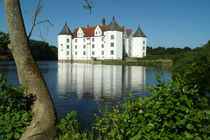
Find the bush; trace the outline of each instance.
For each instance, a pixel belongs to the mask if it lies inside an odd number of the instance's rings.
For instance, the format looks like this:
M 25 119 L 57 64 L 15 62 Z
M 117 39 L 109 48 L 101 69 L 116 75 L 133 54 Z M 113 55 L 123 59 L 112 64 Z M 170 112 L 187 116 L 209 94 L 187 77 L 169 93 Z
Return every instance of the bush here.
M 144 98 L 140 97 L 135 99 L 130 95 L 125 103 L 119 106 L 111 107 L 106 106 L 101 108 L 98 112 L 101 112 L 101 116 L 97 116 L 97 121 L 94 127 L 98 133 L 103 134 L 104 137 L 108 139 L 207 139 L 210 133 L 209 134 L 210 124 L 209 126 L 210 113 L 208 103 L 208 98 L 200 96 L 196 87 L 190 88 L 187 86 L 185 81 L 178 75 L 175 80 L 170 79 L 169 84 L 165 86 L 165 81 L 161 82 L 159 77 L 157 79 L 159 83 L 158 85 L 153 85 L 153 88 L 149 87 L 149 93 L 153 96 Z
M 0 139 L 2 140 L 15 139 L 19 139 L 22 133 L 26 130 L 26 126 L 29 125 L 32 118 L 32 115 L 30 109 L 30 99 L 24 95 L 23 96 L 24 89 L 21 85 L 19 89 L 14 88 L 10 85 L 8 85 L 7 87 L 5 78 L 1 75 L 0 76 Z
M 56 140 L 70 140 L 68 139 L 77 140 L 88 140 L 88 139 L 92 140 L 94 139 L 93 136 L 93 131 L 91 132 L 85 131 L 87 132 L 81 132 L 79 131 L 80 125 L 80 124 L 77 120 L 77 113 L 76 111 L 72 111 L 69 113 L 67 113 L 66 117 L 62 119 L 59 125 L 58 126 L 58 132 Z
M 183 54 L 179 56 L 174 59 L 173 73 L 179 73 L 187 82 L 186 84 L 193 88 L 194 85 L 198 85 L 198 89 L 200 94 L 205 95 L 207 92 L 210 93 L 210 79 L 209 81 L 210 73 L 210 40 L 207 44 L 200 48 L 197 48 L 194 52 L 190 52 Z

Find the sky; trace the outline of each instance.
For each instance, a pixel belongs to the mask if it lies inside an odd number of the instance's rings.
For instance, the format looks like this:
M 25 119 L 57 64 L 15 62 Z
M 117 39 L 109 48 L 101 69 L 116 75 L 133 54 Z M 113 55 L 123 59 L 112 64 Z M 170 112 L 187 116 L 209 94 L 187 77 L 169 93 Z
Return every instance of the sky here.
M 210 0 L 91 0 L 93 4 L 92 15 L 88 9 L 85 10 L 82 5 L 85 4 L 84 0 L 42 0 L 43 11 L 38 16 L 38 21 L 49 19 L 54 26 L 51 26 L 45 23 L 36 26 L 30 39 L 42 40 L 40 32 L 47 42 L 51 45 L 57 46 L 57 36 L 66 22 L 73 33 L 74 28 L 83 27 L 87 25 L 92 26 L 100 25 L 103 17 L 106 19 L 106 24 L 109 24 L 114 16 L 117 23 L 121 26 L 125 26 L 126 29 L 132 29 L 133 35 L 139 25 L 147 37 L 148 40 L 147 45 L 155 48 L 159 46 L 167 47 L 174 47 L 183 48 L 187 46 L 192 48 L 199 47 L 206 43 L 210 38 Z M 32 12 L 34 12 L 37 4 L 37 0 L 20 0 L 21 7 L 27 34 L 30 31 L 32 23 Z M 7 23 L 5 17 L 5 9 L 2 0 L 0 0 L 0 31 L 7 32 Z

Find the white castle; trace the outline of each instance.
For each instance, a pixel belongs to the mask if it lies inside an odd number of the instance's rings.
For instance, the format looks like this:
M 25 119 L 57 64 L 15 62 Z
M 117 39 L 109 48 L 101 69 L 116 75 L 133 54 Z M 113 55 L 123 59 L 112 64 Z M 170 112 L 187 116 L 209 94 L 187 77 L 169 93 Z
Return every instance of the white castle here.
M 105 25 L 105 20 L 103 17 L 101 25 L 91 27 L 87 26 L 85 28 L 81 27 L 75 29 L 73 34 L 66 23 L 61 31 L 58 35 L 58 61 L 79 60 L 91 60 L 95 59 L 100 60 L 108 60 L 112 59 L 117 60 L 121 60 L 125 57 L 138 57 L 138 58 L 146 56 L 146 50 L 147 38 L 142 31 L 139 26 L 137 30 L 133 36 L 131 28 L 126 30 L 124 26 L 120 27 L 113 17 L 112 21 L 109 25 Z

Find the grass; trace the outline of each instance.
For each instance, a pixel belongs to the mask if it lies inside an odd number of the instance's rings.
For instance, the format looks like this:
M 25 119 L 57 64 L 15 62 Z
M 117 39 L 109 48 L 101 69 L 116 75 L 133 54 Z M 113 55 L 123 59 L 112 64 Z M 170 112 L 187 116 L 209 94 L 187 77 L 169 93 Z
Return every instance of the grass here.
M 173 62 L 171 59 L 148 59 L 142 58 L 144 59 L 132 60 L 123 60 L 125 61 L 117 60 L 107 60 L 101 61 L 101 64 L 110 65 L 122 65 L 135 66 L 139 66 L 154 67 L 162 68 L 170 70 L 172 68 Z

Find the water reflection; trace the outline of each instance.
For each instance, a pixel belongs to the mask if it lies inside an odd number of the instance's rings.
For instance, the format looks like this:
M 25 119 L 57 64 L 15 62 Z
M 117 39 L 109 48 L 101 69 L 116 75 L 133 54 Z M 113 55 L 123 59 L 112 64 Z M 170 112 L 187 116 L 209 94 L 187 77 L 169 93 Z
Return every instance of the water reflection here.
M 57 85 L 58 93 L 60 98 L 68 98 L 69 94 L 73 94 L 79 99 L 85 98 L 92 99 L 99 102 L 102 98 L 106 101 L 120 101 L 124 97 L 130 92 L 137 94 L 144 94 L 144 91 L 146 83 L 146 68 L 137 66 L 127 66 L 109 65 L 105 65 L 73 63 L 58 63 Z

